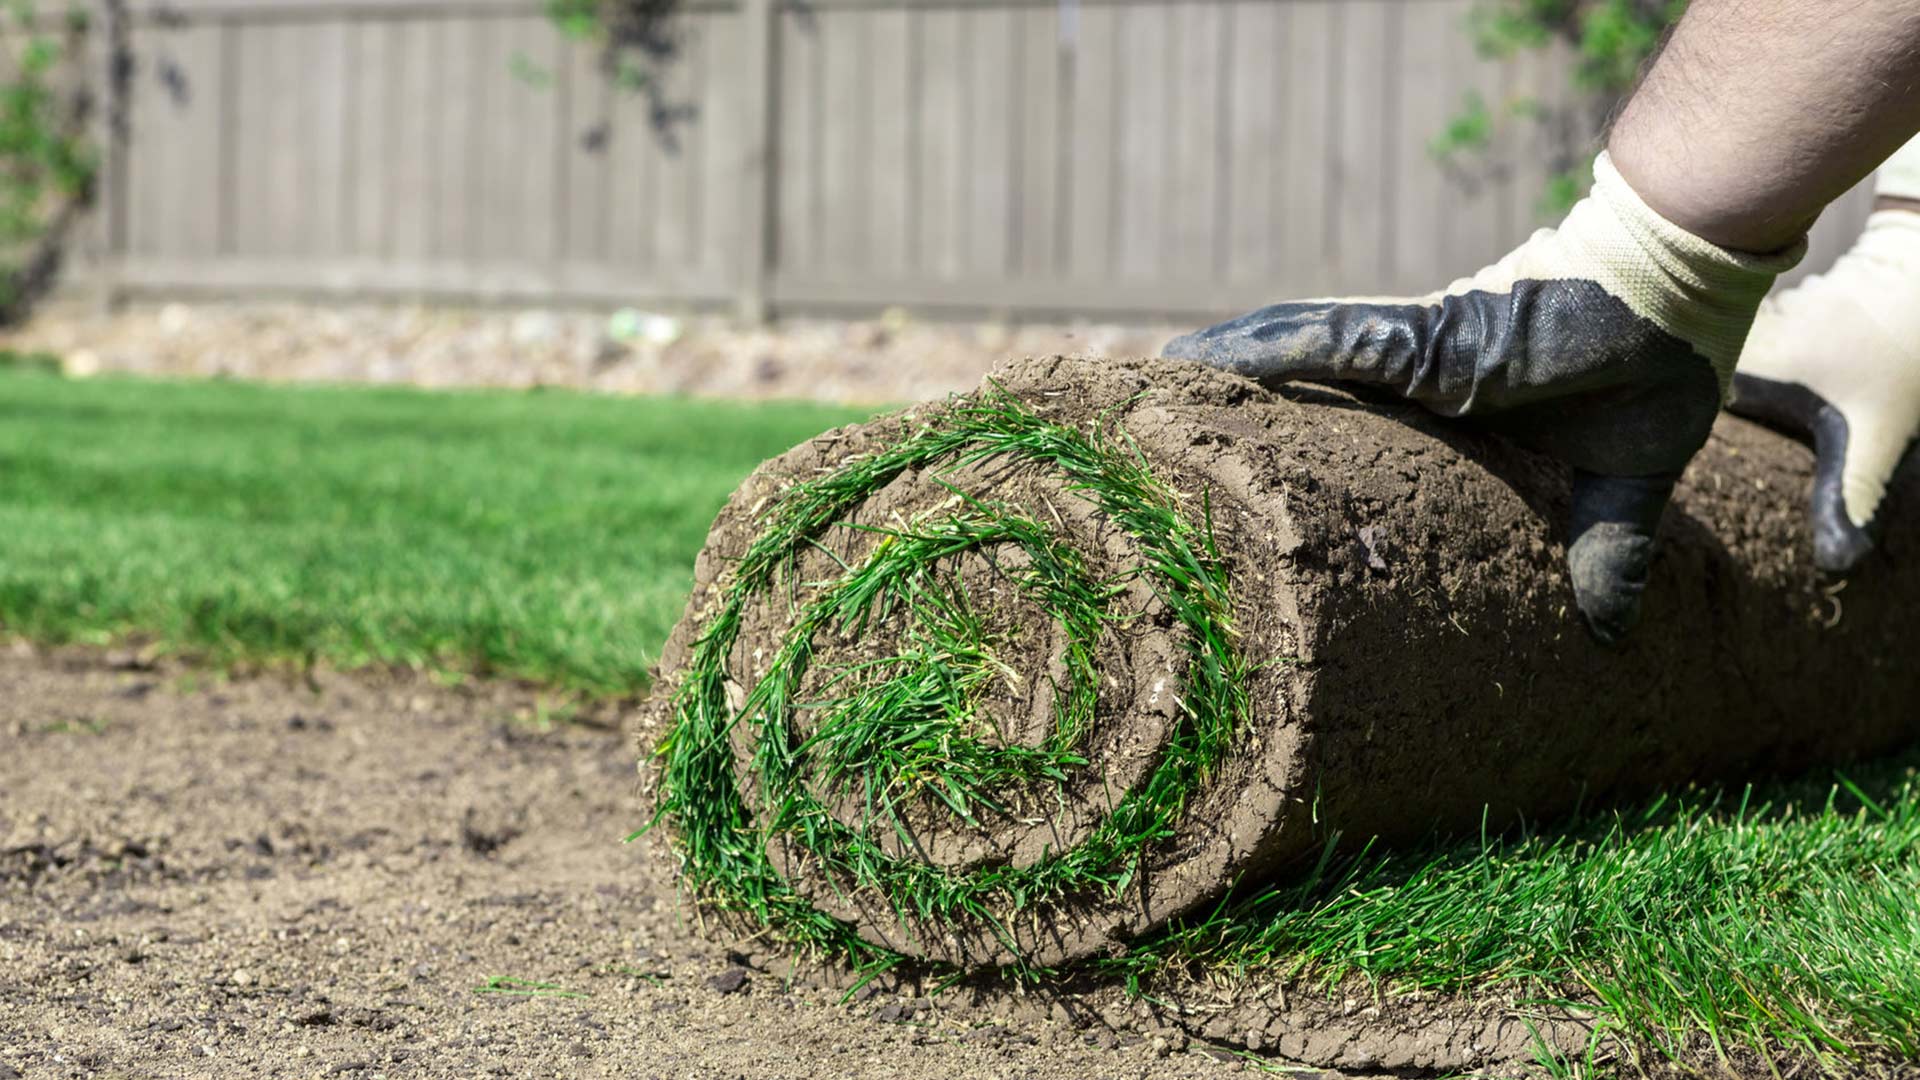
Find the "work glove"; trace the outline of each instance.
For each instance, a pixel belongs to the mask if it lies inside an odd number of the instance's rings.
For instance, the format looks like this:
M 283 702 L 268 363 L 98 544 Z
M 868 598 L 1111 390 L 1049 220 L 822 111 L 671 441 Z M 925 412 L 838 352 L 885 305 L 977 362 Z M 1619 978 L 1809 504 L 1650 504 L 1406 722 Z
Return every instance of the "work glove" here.
M 1732 411 L 1775 424 L 1811 442 L 1817 456 L 1810 511 L 1816 566 L 1832 573 L 1847 573 L 1869 552 L 1887 486 L 1920 422 L 1920 213 L 1881 210 L 1872 215 L 1854 247 L 1829 271 L 1763 303 L 1735 374 Z
M 1277 304 L 1170 342 L 1165 357 L 1194 360 L 1247 376 L 1269 387 L 1296 379 L 1351 381 L 1385 387 L 1444 416 L 1469 418 L 1555 456 L 1573 467 L 1568 563 L 1576 600 L 1595 638 L 1611 645 L 1636 623 L 1659 523 L 1679 473 L 1708 437 L 1755 311 L 1776 276 L 1798 261 L 1805 244 L 1767 256 L 1731 252 L 1682 230 L 1649 208 L 1602 154 L 1594 166 L 1594 187 L 1556 230 L 1543 229 L 1498 263 L 1424 297 L 1315 300 Z

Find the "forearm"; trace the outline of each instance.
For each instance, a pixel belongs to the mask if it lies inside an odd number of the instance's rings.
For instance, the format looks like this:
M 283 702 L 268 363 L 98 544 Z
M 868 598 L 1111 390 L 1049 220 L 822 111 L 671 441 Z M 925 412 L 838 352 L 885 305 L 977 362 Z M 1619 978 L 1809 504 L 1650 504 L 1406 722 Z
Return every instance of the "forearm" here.
M 1737 250 L 1765 252 L 1782 249 L 1803 236 L 1824 207 L 1859 181 L 1920 128 L 1920 5 L 1907 0 L 1859 0 L 1841 5 L 1822 0 L 1695 0 L 1614 127 L 1608 146 L 1615 166 L 1647 203 L 1669 220 L 1706 239 Z

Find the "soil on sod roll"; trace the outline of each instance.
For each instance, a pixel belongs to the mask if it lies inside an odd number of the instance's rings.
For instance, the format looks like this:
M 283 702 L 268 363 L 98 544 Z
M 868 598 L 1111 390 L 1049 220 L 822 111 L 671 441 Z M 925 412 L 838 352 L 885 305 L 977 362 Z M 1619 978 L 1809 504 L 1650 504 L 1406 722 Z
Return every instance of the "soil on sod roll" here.
M 1903 656 L 1920 623 L 1902 567 L 1915 533 L 1896 519 L 1878 556 L 1848 589 L 1815 573 L 1803 520 L 1807 453 L 1760 427 L 1726 418 L 1681 485 L 1646 599 L 1643 629 L 1620 649 L 1600 648 L 1582 630 L 1563 571 L 1564 470 L 1538 456 L 1407 407 L 1307 386 L 1270 394 L 1243 380 L 1174 362 L 1051 358 L 1008 363 L 976 394 L 824 435 L 761 467 L 722 511 L 699 561 L 689 610 L 666 647 L 648 729 L 671 732 L 658 749 L 655 795 L 691 882 L 721 906 L 800 942 L 876 961 L 898 954 L 955 965 L 1058 964 L 1100 954 L 1245 882 L 1280 874 L 1333 839 L 1405 839 L 1559 813 L 1582 801 L 1704 778 L 1863 755 L 1915 735 L 1916 670 Z M 1917 496 L 1909 473 L 1890 496 L 1897 507 Z

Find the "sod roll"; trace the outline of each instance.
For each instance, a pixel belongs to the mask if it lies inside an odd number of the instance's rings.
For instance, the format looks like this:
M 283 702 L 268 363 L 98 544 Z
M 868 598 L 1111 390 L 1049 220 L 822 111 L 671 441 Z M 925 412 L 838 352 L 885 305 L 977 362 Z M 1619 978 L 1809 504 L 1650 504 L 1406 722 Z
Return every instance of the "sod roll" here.
M 1633 790 L 1855 757 L 1916 735 L 1916 539 L 1898 511 L 1920 504 L 1911 471 L 1897 481 L 1885 550 L 1844 586 L 1813 571 L 1803 512 L 1811 455 L 1779 435 L 1727 418 L 1680 486 L 1637 635 L 1616 651 L 1594 645 L 1580 626 L 1563 568 L 1564 471 L 1539 457 L 1404 406 L 1303 386 L 1274 395 L 1236 378 L 1179 363 L 1049 358 L 1008 363 L 978 393 L 826 434 L 761 467 L 722 510 L 698 562 L 694 594 L 663 655 L 651 722 L 656 809 L 690 883 L 719 908 L 801 944 L 878 961 L 898 954 L 952 965 L 1059 964 L 1111 951 L 1247 882 L 1284 874 L 1327 845 L 1499 827 Z

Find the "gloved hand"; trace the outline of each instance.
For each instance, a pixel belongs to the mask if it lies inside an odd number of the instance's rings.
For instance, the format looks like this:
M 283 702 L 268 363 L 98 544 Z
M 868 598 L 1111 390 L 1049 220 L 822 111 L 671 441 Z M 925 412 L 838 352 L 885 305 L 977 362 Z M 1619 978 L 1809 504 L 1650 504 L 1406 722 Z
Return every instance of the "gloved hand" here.
M 1547 452 L 1574 466 L 1568 564 L 1578 604 L 1595 636 L 1605 644 L 1619 640 L 1636 622 L 1659 522 L 1679 473 L 1707 437 L 1756 308 L 1777 274 L 1797 263 L 1805 244 L 1780 254 L 1757 256 L 1724 250 L 1664 220 L 1641 200 L 1602 154 L 1595 166 L 1595 186 L 1556 230 L 1541 230 L 1503 260 L 1432 295 L 1406 299 L 1319 300 L 1279 304 L 1170 342 L 1164 356 L 1205 362 L 1271 386 L 1294 379 L 1343 380 L 1384 386 L 1449 417 L 1471 417 Z
M 1856 245 L 1827 272 L 1763 303 L 1735 373 L 1732 411 L 1781 426 L 1811 441 L 1817 454 L 1811 501 L 1811 519 L 1816 565 L 1837 574 L 1851 570 L 1873 547 L 1872 533 L 1888 482 L 1920 424 L 1920 212 L 1882 211 L 1873 214 Z

